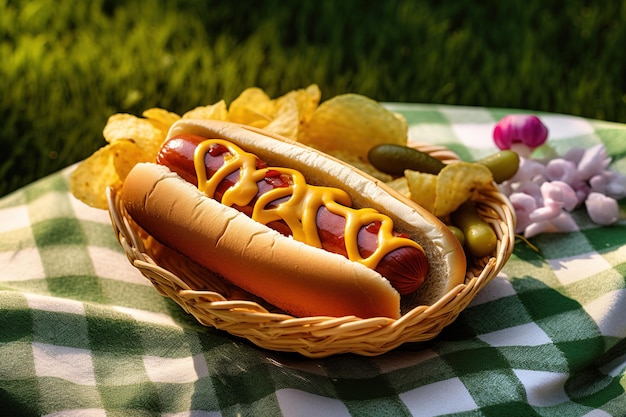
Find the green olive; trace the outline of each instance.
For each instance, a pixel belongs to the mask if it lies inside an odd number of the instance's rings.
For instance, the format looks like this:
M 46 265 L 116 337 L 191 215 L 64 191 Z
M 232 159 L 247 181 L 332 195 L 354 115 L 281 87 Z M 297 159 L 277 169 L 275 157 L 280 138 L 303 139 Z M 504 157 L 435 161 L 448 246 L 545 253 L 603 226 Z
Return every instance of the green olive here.
M 482 218 L 477 211 L 474 203 L 468 200 L 459 207 L 456 211 L 451 214 L 451 219 L 452 223 L 461 229 L 465 237 L 465 246 L 471 255 L 478 258 L 491 255 L 495 251 L 497 244 L 497 237 L 494 231 Z
M 455 237 L 458 239 L 462 246 L 465 246 L 465 236 L 462 230 L 459 228 L 453 225 L 447 225 L 447 226 Z
M 427 154 L 410 147 L 391 144 L 384 144 L 373 147 L 368 154 L 368 160 L 377 169 L 388 174 L 398 176 L 402 176 L 405 170 L 410 170 L 433 174 L 437 174 L 446 165 L 439 160 Z
M 509 179 L 514 176 L 518 169 L 520 160 L 519 161 L 519 156 L 516 152 L 509 150 L 503 150 L 488 156 L 477 161 L 475 161 L 485 166 L 492 172 L 495 183 L 501 183 Z

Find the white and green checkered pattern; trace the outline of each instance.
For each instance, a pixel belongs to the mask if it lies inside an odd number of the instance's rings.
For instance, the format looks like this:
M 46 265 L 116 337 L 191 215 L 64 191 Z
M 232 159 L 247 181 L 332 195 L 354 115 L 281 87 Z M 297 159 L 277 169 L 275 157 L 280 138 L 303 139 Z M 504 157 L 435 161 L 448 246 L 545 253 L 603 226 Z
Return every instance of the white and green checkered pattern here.
M 508 264 L 451 326 L 432 342 L 408 345 L 374 358 L 345 355 L 313 360 L 298 355 L 265 351 L 220 331 L 202 327 L 173 302 L 158 295 L 152 286 L 128 263 L 115 238 L 106 212 L 87 208 L 69 195 L 67 181 L 71 167 L 0 199 L 0 414 L 10 416 L 228 416 L 247 415 L 270 416 L 452 415 L 459 416 L 626 416 L 626 222 L 602 229 L 591 224 L 583 211 L 575 213 L 580 232 L 539 236 L 532 241 L 539 253 L 520 242 Z M 495 122 L 512 111 L 497 109 L 388 104 L 408 117 L 412 139 L 446 145 L 468 160 L 494 152 L 490 134 Z M 626 126 L 553 114 L 541 114 L 550 131 L 550 142 L 557 150 L 603 143 L 615 161 L 612 167 L 626 173 Z

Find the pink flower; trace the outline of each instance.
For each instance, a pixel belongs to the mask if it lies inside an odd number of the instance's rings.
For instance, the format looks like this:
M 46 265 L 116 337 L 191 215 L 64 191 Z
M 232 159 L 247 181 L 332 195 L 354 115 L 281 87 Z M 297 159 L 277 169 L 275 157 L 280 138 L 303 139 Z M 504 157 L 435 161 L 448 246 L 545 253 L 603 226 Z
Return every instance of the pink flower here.
M 578 200 L 578 204 L 580 204 L 584 202 L 588 195 L 591 191 L 590 185 L 585 181 L 580 180 L 575 182 L 572 186 Z
M 538 202 L 542 201 L 541 188 L 540 184 L 530 181 L 526 181 L 524 182 L 516 183 L 512 190 L 517 193 L 523 193 L 528 195 L 534 198 Z
M 597 174 L 604 172 L 611 162 L 611 158 L 608 156 L 604 145 L 600 144 L 601 145 L 596 145 L 586 150 L 578 164 L 578 175 L 580 179 L 587 180 Z
M 542 233 L 573 232 L 579 230 L 578 226 L 571 216 L 571 214 L 565 211 L 561 211 L 560 214 L 553 218 L 533 223 L 526 228 L 524 235 L 526 238 L 530 238 Z
M 586 207 L 588 214 L 593 222 L 602 225 L 609 225 L 615 223 L 619 218 L 619 207 L 617 201 L 612 198 L 596 192 L 591 192 L 585 202 Z
M 577 166 L 583 157 L 586 151 L 584 148 L 580 147 L 573 147 L 568 150 L 563 157 L 563 159 L 573 162 Z
M 521 192 L 511 193 L 509 199 L 516 213 L 517 221 L 515 233 L 523 233 L 526 228 L 534 222 L 530 218 L 530 214 L 537 209 L 537 202 L 532 196 Z
M 548 136 L 548 130 L 538 117 L 534 115 L 515 114 L 506 116 L 497 123 L 494 129 L 493 134 L 494 141 L 497 147 L 502 150 L 511 148 L 514 144 L 525 144 L 528 148 L 533 149 L 544 144 Z
M 608 171 L 603 174 L 607 178 L 606 188 L 606 192 L 605 194 L 615 199 L 621 199 L 626 197 L 626 176 L 620 172 L 614 171 Z
M 519 167 L 516 173 L 508 182 L 523 182 L 538 181 L 543 182 L 545 179 L 545 166 L 540 162 L 533 159 L 527 158 L 522 156 L 520 158 Z
M 567 183 L 560 181 L 553 181 L 551 182 L 542 184 L 541 188 L 544 199 L 544 205 L 546 200 L 558 201 L 564 209 L 570 212 L 574 210 L 578 204 L 578 199 L 574 189 Z
M 571 161 L 561 158 L 557 158 L 549 161 L 546 166 L 546 178 L 550 181 L 561 181 L 570 185 L 574 184 L 577 178 L 577 174 L 576 165 Z

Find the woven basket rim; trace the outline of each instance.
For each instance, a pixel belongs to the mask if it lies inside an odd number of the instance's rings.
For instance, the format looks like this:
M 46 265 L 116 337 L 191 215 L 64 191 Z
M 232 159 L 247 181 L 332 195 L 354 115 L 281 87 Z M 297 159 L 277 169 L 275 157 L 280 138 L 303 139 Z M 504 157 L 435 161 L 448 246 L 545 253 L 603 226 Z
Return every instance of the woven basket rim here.
M 116 235 L 130 263 L 150 280 L 159 293 L 172 299 L 203 325 L 223 330 L 233 335 L 247 339 L 259 347 L 277 351 L 296 352 L 308 357 L 325 357 L 336 354 L 351 353 L 367 356 L 379 355 L 408 342 L 420 342 L 433 339 L 463 311 L 485 285 L 498 274 L 511 255 L 514 245 L 515 213 L 508 199 L 494 187 L 484 190 L 477 205 L 480 213 L 496 232 L 498 240 L 495 256 L 473 259 L 468 264 L 465 282 L 452 289 L 432 305 L 418 305 L 397 319 L 382 317 L 362 319 L 355 316 L 335 317 L 294 317 L 285 313 L 271 311 L 256 300 L 228 298 L 225 292 L 193 289 L 180 275 L 197 277 L 197 273 L 188 273 L 187 268 L 193 266 L 191 262 L 173 267 L 160 265 L 149 253 L 145 242 L 155 245 L 159 244 L 134 223 L 126 211 L 115 189 L 108 187 L 107 192 L 110 218 Z M 416 144 L 417 148 L 449 163 L 459 160 L 458 156 L 448 149 L 441 146 Z

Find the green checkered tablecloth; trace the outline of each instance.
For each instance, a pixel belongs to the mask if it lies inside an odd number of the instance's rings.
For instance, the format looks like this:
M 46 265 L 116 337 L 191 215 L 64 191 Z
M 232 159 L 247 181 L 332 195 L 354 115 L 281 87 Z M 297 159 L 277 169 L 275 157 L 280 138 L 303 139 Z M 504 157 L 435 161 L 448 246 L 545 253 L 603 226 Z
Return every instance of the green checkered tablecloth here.
M 67 190 L 71 167 L 0 199 L 0 414 L 11 416 L 207 416 L 364 416 L 450 415 L 465 416 L 625 416 L 626 408 L 626 221 L 606 228 L 592 225 L 583 210 L 574 214 L 580 230 L 574 233 L 541 235 L 531 240 L 540 252 L 518 243 L 508 264 L 451 326 L 432 342 L 406 345 L 378 357 L 343 355 L 310 360 L 299 355 L 266 351 L 215 329 L 204 328 L 169 299 L 160 296 L 144 277 L 129 265 L 115 237 L 106 212 L 92 209 L 74 200 Z M 387 106 L 406 115 L 412 139 L 448 146 L 467 160 L 495 152 L 490 136 L 495 122 L 512 111 L 497 109 L 391 104 Z M 626 126 L 556 114 L 540 114 L 550 131 L 550 143 L 559 153 L 573 146 L 589 147 L 602 142 L 615 161 L 612 167 L 626 173 Z

